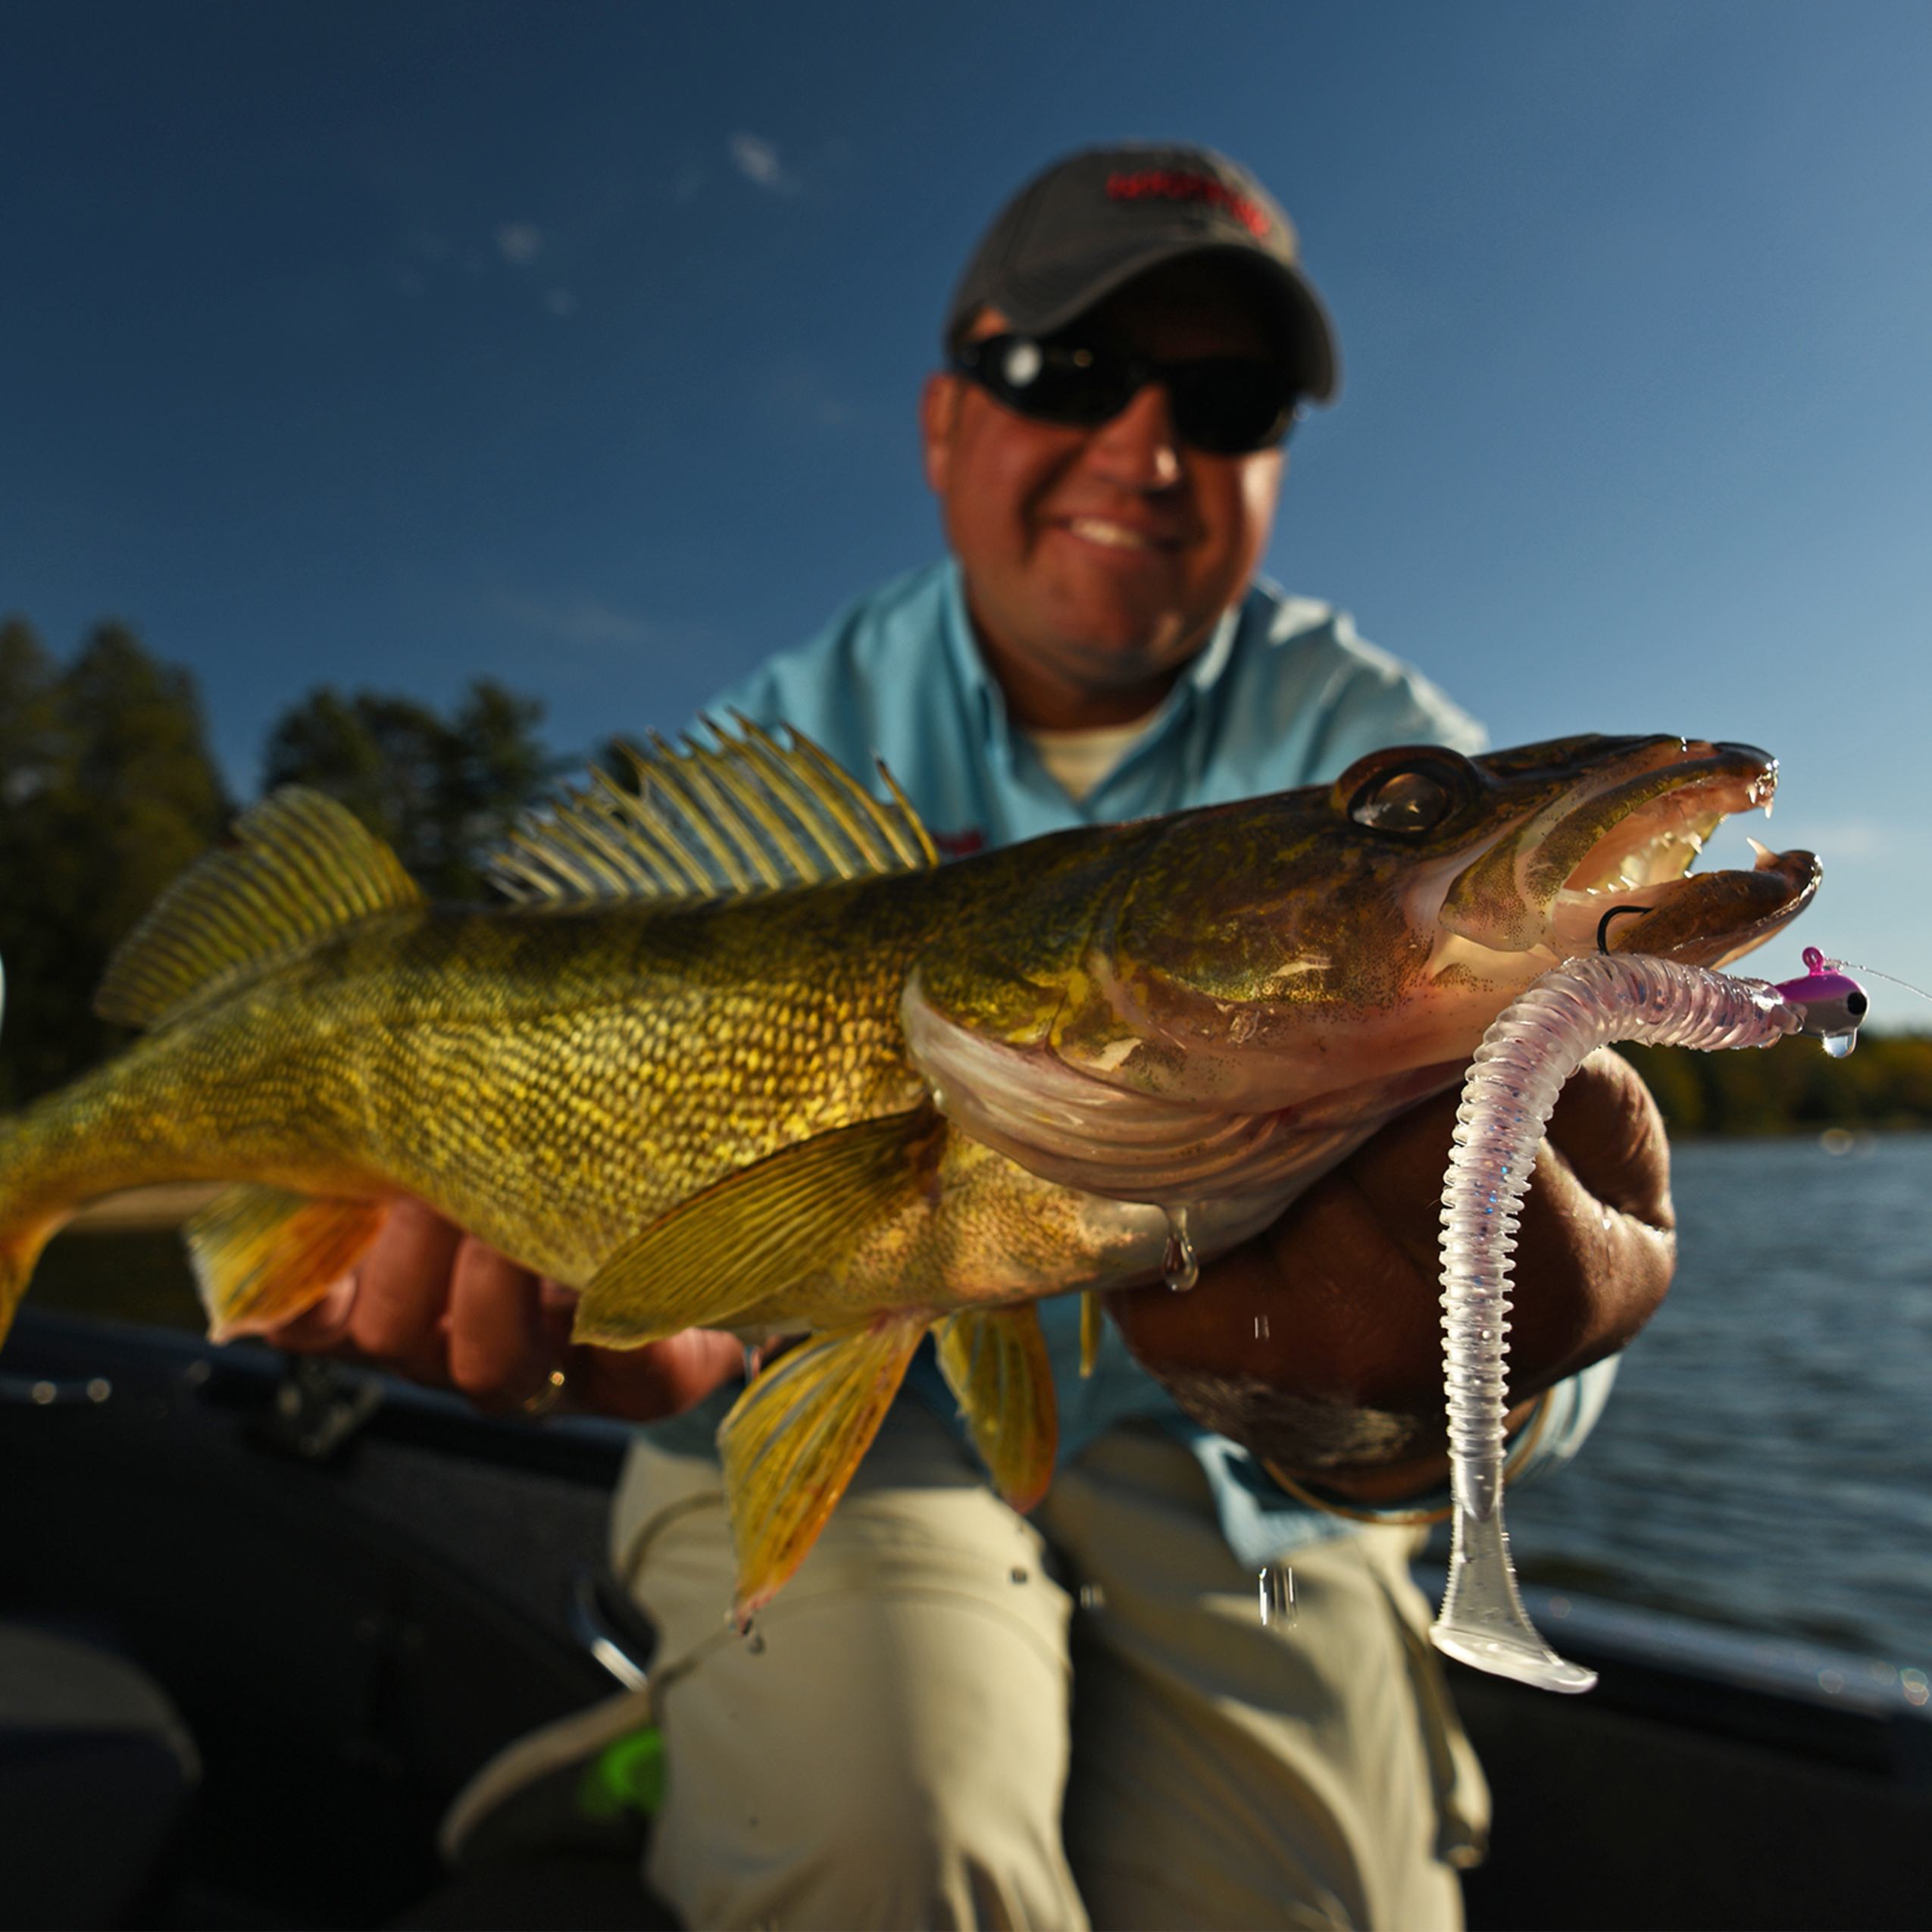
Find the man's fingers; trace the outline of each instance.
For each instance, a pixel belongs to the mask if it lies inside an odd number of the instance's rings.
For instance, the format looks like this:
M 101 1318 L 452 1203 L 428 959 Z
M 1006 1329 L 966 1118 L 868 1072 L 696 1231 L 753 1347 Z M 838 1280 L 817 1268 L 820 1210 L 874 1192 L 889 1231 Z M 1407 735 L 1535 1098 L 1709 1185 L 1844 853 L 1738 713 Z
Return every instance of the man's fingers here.
M 483 1406 L 514 1408 L 542 1391 L 553 1369 L 560 1366 L 559 1352 L 546 1314 L 540 1278 L 478 1239 L 464 1238 L 456 1252 L 451 1274 L 447 1328 L 448 1372 L 455 1386 Z
M 321 1353 L 338 1349 L 353 1353 L 347 1341 L 347 1325 L 357 1292 L 357 1277 L 353 1272 L 333 1283 L 317 1302 L 290 1320 L 264 1333 L 263 1339 L 271 1346 L 300 1353 Z
M 627 1351 L 585 1347 L 574 1350 L 571 1369 L 571 1391 L 577 1402 L 600 1414 L 644 1421 L 683 1413 L 742 1371 L 744 1351 L 735 1337 L 723 1332 L 692 1329 L 658 1343 Z
M 450 1271 L 449 1380 L 484 1408 L 511 1408 L 541 1393 L 560 1359 L 543 1308 L 543 1282 L 486 1243 L 469 1236 L 456 1251 L 456 1265 Z
M 633 1351 L 574 1347 L 569 1338 L 577 1296 L 532 1273 L 408 1197 L 396 1201 L 364 1262 L 317 1304 L 267 1338 L 278 1346 L 369 1361 L 431 1386 L 455 1387 L 486 1408 L 514 1410 L 543 1391 L 554 1369 L 567 1369 L 571 1406 L 642 1421 L 682 1413 L 741 1371 L 743 1351 L 729 1333 L 696 1330 Z
M 1629 1061 L 1610 1049 L 1601 1049 L 1585 1060 L 1560 1093 L 1548 1130 L 1549 1142 L 1562 1156 L 1584 1188 L 1597 1200 L 1665 1231 L 1675 1226 L 1670 1199 L 1668 1149 L 1660 1114 L 1646 1086 Z
M 1249 1375 L 1311 1399 L 1346 1407 L 1405 1409 L 1430 1404 L 1440 1383 L 1440 1342 L 1436 1286 L 1424 1227 L 1411 1202 L 1389 1196 L 1390 1168 L 1403 1165 L 1401 1149 L 1379 1150 L 1386 1157 L 1365 1186 L 1353 1160 L 1315 1183 L 1269 1230 L 1204 1268 L 1193 1292 L 1175 1296 L 1161 1285 L 1110 1295 L 1108 1304 L 1134 1352 L 1149 1365 Z M 1432 1197 L 1440 1196 L 1440 1168 Z
M 1606 1051 L 1592 1055 L 1571 1078 L 1560 1096 L 1524 1208 L 1515 1259 L 1512 1357 L 1541 1365 L 1542 1379 L 1553 1380 L 1626 1345 L 1654 1313 L 1671 1284 L 1675 1258 L 1674 1217 L 1670 1198 L 1668 1143 L 1654 1102 L 1637 1074 L 1621 1057 Z M 1567 1293 L 1539 1293 L 1546 1281 L 1565 1283 Z
M 1300 1196 L 1269 1230 L 1204 1268 L 1193 1293 L 1174 1297 L 1157 1288 L 1110 1296 L 1109 1304 L 1134 1352 L 1158 1374 L 1221 1377 L 1218 1387 L 1242 1381 L 1291 1397 L 1311 1415 L 1355 1410 L 1415 1419 L 1413 1446 L 1438 1436 L 1442 1368 L 1438 1290 L 1439 1205 L 1458 1098 L 1446 1093 L 1393 1121 Z M 1620 1058 L 1600 1054 L 1586 1061 L 1565 1088 L 1524 1203 L 1515 1250 L 1509 1365 L 1512 1399 L 1537 1390 L 1623 1346 L 1653 1313 L 1669 1285 L 1674 1259 L 1667 1146 L 1654 1105 L 1635 1073 Z
M 448 1366 L 444 1324 L 451 1270 L 463 1236 L 459 1230 L 420 1202 L 405 1197 L 392 1205 L 380 1233 L 358 1271 L 356 1291 L 348 1320 L 346 1338 L 363 1355 L 413 1379 L 438 1385 L 447 1384 Z

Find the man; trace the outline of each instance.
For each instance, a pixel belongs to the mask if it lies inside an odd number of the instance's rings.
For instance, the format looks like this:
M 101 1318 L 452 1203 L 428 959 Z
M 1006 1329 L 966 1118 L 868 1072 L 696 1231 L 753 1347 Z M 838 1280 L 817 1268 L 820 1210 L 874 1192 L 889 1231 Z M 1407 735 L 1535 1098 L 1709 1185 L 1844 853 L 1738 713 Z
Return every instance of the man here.
M 1092 1381 L 1072 1374 L 1071 1304 L 1046 1305 L 1062 1403 L 1062 1465 L 1032 1521 L 1014 1516 L 978 1478 L 930 1371 L 915 1374 L 815 1551 L 744 1640 L 724 1627 L 731 1564 L 711 1430 L 734 1390 L 740 1352 L 730 1337 L 696 1333 L 626 1357 L 564 1346 L 564 1298 L 418 1209 L 399 1209 L 371 1260 L 301 1332 L 505 1405 L 563 1385 L 580 1405 L 639 1418 L 689 1413 L 639 1440 L 614 1508 L 614 1555 L 661 1633 L 651 1708 L 665 1732 L 670 1793 L 652 1836 L 651 1880 L 691 1924 L 1452 1925 L 1460 1919 L 1455 1867 L 1480 1856 L 1487 1802 L 1429 1654 L 1405 1562 L 1443 1477 L 1434 1216 L 1454 1107 L 1447 1096 L 1387 1127 L 1259 1236 L 1205 1267 L 1191 1294 L 1154 1287 L 1111 1298 L 1128 1347 L 1227 1433 L 1191 1423 L 1112 1336 Z M 724 700 L 761 723 L 795 724 L 856 771 L 882 753 L 945 849 L 958 853 L 1087 821 L 1129 817 L 1316 781 L 1388 742 L 1476 743 L 1476 727 L 1424 680 L 1356 640 L 1345 617 L 1252 581 L 1269 534 L 1296 402 L 1334 393 L 1331 333 L 1282 213 L 1244 171 L 1201 150 L 1135 147 L 1074 156 L 1026 187 L 995 223 L 960 285 L 921 412 L 927 465 L 953 558 L 863 599 L 805 650 L 777 658 Z M 1521 1249 L 1538 1283 L 1512 1334 L 1518 1421 L 1533 1458 L 1567 1452 L 1600 1403 L 1608 1358 L 1652 1312 L 1671 1268 L 1666 1168 L 1655 1110 L 1621 1061 L 1590 1064 L 1566 1093 L 1526 1215 Z M 1296 1618 L 1263 1626 L 1254 1609 L 1256 1568 L 1286 1562 L 1295 1573 Z

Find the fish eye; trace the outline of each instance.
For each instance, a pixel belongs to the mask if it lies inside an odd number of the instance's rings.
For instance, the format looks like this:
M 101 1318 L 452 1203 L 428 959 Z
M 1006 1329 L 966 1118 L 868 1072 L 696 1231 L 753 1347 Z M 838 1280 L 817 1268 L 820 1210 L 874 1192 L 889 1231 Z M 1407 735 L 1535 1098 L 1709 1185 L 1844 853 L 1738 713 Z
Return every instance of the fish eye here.
M 1348 814 L 1352 821 L 1373 830 L 1414 836 L 1432 830 L 1448 814 L 1453 802 L 1450 789 L 1430 772 L 1411 767 L 1396 769 L 1377 774 L 1359 789 L 1349 805 Z

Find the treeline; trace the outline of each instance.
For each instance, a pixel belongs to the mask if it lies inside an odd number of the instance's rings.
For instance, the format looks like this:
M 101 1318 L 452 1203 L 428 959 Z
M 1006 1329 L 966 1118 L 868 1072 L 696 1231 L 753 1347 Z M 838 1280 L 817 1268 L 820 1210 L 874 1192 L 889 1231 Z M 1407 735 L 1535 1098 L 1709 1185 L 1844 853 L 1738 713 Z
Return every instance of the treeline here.
M 5 974 L 5 1019 L 0 1021 L 0 1111 L 13 1108 L 95 1063 L 127 1037 L 92 1015 L 91 997 L 112 952 L 167 883 L 223 833 L 236 808 L 211 754 L 200 696 L 189 672 L 158 661 L 123 624 L 98 625 L 68 661 L 57 661 L 23 619 L 0 623 L 0 964 Z M 393 847 L 433 898 L 480 896 L 480 863 L 518 815 L 543 793 L 557 766 L 536 734 L 541 703 L 480 680 L 449 716 L 410 699 L 319 687 L 283 714 L 270 729 L 263 760 L 266 786 L 298 781 L 333 793 Z
M 208 750 L 198 696 L 187 674 L 156 662 L 123 625 L 100 626 L 67 664 L 56 664 L 28 625 L 11 620 L 0 629 L 0 963 L 5 972 L 5 1009 L 0 1033 L 0 1105 L 14 1105 L 98 1058 L 125 1036 L 92 1015 L 91 995 L 110 952 L 163 886 L 220 833 L 232 808 Z
M 1705 1052 L 1683 1048 L 1621 1047 L 1649 1084 L 1674 1135 L 1765 1135 L 1840 1127 L 1888 1130 L 1932 1128 L 1932 1036 L 1921 1034 L 1866 1035 L 1849 1058 L 1832 1061 L 1815 1040 L 1790 1039 L 1768 1049 Z

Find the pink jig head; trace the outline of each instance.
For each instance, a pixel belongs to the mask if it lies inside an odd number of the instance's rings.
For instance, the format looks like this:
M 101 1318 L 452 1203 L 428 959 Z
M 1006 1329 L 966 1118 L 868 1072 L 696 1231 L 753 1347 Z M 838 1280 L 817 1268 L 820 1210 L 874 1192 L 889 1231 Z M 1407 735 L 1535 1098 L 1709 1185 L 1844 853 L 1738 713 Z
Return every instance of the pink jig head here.
M 1834 1058 L 1846 1057 L 1854 1049 L 1858 1030 L 1868 1010 L 1868 998 L 1861 983 L 1834 969 L 1842 962 L 1828 961 L 1815 947 L 1805 949 L 1802 956 L 1809 971 L 1804 976 L 1776 984 L 1774 990 L 1801 1018 L 1802 1033 L 1821 1038 L 1827 1053 Z

